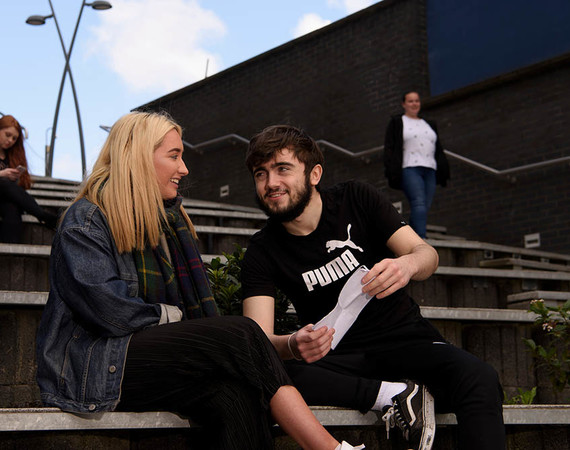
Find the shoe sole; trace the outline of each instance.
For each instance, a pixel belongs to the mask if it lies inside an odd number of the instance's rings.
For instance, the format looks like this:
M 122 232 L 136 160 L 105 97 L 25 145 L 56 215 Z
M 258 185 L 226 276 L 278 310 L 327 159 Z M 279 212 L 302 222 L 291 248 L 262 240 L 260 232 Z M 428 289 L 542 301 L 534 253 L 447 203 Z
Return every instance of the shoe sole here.
M 431 450 L 434 440 L 436 428 L 434 405 L 434 398 L 424 386 L 423 389 L 423 415 L 424 425 L 420 442 L 419 449 L 417 450 Z

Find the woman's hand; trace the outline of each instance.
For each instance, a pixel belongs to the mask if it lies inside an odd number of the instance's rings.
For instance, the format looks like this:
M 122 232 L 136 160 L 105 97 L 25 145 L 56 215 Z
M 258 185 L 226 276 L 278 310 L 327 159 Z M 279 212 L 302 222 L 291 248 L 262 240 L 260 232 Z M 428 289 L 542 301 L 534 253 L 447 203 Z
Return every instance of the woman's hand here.
M 11 181 L 18 181 L 20 175 L 20 171 L 14 168 L 5 168 L 7 169 L 0 170 L 0 177 L 6 178 L 10 180 Z

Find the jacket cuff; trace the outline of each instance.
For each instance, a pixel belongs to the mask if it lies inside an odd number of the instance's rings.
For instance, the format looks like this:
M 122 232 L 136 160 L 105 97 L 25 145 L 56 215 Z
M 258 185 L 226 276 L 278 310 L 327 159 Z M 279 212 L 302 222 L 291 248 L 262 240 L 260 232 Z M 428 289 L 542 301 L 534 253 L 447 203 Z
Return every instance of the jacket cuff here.
M 177 322 L 181 321 L 182 317 L 182 311 L 178 307 L 171 305 L 164 304 L 160 303 L 161 311 L 161 316 L 158 325 Z

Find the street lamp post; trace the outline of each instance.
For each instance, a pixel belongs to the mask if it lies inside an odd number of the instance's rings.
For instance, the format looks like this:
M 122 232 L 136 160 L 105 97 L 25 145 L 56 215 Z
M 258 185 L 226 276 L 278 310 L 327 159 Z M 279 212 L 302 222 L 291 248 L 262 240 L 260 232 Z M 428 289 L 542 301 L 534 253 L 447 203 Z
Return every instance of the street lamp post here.
M 96 10 L 104 10 L 109 9 L 113 6 L 107 1 L 95 1 L 89 4 L 83 0 L 79 13 L 70 45 L 68 50 L 66 49 L 54 9 L 51 0 L 48 0 L 50 7 L 52 13 L 48 16 L 32 15 L 25 22 L 31 25 L 44 25 L 46 19 L 53 18 L 55 23 L 60 42 L 65 59 L 65 66 L 63 72 L 55 111 L 50 144 L 49 149 L 46 149 L 46 162 L 45 173 L 47 177 L 52 177 L 53 158 L 59 112 L 65 80 L 68 72 L 69 74 L 75 106 L 78 125 L 81 152 L 82 172 L 82 178 L 86 173 L 86 159 L 82 125 L 78 101 L 74 82 L 70 66 L 70 59 L 78 29 L 83 10 L 85 6 L 89 6 Z

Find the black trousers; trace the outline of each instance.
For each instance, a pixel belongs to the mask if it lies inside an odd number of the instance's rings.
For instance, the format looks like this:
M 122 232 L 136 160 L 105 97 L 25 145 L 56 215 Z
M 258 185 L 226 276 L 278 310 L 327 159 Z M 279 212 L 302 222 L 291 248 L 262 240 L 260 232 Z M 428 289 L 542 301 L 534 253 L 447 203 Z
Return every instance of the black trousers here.
M 58 216 L 41 208 L 32 196 L 27 193 L 23 188 L 16 183 L 6 179 L 0 178 L 0 215 L 3 219 L 0 222 L 0 242 L 13 243 L 19 243 L 21 238 L 22 224 L 21 216 L 24 211 L 36 217 L 41 222 L 45 222 L 54 228 Z
M 458 422 L 459 448 L 463 450 L 505 450 L 505 431 L 502 413 L 503 392 L 496 372 L 491 366 L 469 353 L 450 344 L 433 340 L 413 339 L 399 340 L 353 351 L 341 350 L 340 346 L 319 361 L 311 364 L 295 361 L 286 361 L 287 371 L 308 404 L 345 406 L 363 411 L 369 410 L 376 400 L 381 380 L 394 381 L 410 379 L 427 386 L 434 397 L 437 412 L 455 412 Z M 399 329 L 398 336 L 414 336 L 414 330 Z
M 292 384 L 274 348 L 260 327 L 252 319 L 236 316 L 221 317 L 191 320 L 147 328 L 133 335 L 128 350 L 118 409 L 125 411 L 169 410 L 190 418 L 204 427 L 203 448 L 226 450 L 239 449 L 273 449 L 271 430 L 272 420 L 269 413 L 269 402 L 280 386 Z

